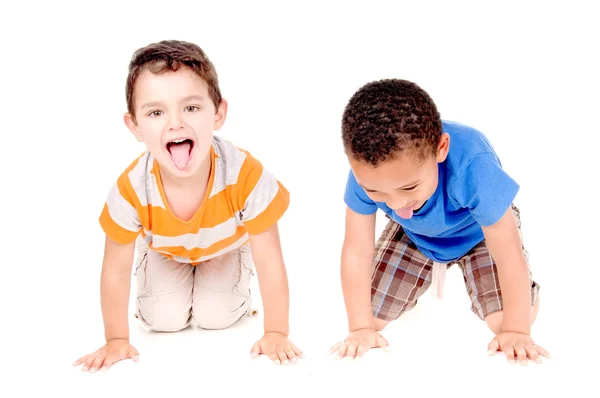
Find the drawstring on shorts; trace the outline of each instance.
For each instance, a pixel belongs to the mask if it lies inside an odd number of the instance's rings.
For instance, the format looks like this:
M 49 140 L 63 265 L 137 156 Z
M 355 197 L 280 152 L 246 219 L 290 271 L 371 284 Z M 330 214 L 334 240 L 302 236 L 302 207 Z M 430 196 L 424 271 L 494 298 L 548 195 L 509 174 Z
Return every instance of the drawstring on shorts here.
M 432 271 L 432 289 L 433 287 L 432 293 L 442 300 L 443 296 L 444 285 L 446 277 L 447 263 L 442 263 L 434 261 Z

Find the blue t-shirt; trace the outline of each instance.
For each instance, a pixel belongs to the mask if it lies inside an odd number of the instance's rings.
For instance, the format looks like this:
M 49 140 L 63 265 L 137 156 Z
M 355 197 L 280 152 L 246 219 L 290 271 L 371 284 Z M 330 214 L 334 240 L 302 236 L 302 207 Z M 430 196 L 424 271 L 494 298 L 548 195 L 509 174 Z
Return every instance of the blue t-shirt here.
M 408 236 L 423 254 L 434 261 L 447 262 L 459 259 L 484 239 L 481 227 L 494 224 L 503 216 L 512 203 L 519 189 L 519 185 L 502 169 L 501 163 L 487 138 L 478 130 L 455 122 L 443 121 L 443 131 L 450 135 L 449 153 L 445 161 L 438 164 L 439 180 L 437 188 L 431 198 L 409 219 L 403 219 L 383 202 L 373 202 L 357 182 L 351 170 L 349 174 L 344 197 L 345 203 L 354 211 L 361 214 L 373 214 L 380 208 L 393 220 L 401 225 Z

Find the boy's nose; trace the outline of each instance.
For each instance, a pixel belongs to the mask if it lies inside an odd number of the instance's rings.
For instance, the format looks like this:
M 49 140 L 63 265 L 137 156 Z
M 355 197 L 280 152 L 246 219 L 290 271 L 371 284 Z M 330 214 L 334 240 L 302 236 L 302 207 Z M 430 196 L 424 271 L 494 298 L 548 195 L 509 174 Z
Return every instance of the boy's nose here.
M 408 201 L 405 201 L 404 200 L 400 201 L 388 202 L 386 203 L 388 207 L 394 210 L 399 209 L 405 207 L 408 203 Z
M 176 116 L 172 116 L 169 121 L 169 130 L 176 130 L 180 129 L 184 127 L 183 123 L 180 117 Z

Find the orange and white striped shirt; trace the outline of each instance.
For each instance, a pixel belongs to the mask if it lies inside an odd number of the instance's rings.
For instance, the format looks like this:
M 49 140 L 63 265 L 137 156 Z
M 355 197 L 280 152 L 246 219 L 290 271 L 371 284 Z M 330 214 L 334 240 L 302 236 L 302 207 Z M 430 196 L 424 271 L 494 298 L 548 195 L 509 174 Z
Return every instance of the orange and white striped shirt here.
M 261 233 L 276 223 L 286 211 L 289 205 L 289 191 L 264 168 L 262 164 L 248 152 L 215 135 L 210 153 L 212 164 L 205 200 L 190 221 L 181 220 L 170 211 L 163 188 L 157 162 L 148 151 L 139 156 L 119 177 L 109 193 L 99 220 L 104 231 L 114 242 L 131 243 L 141 236 L 149 248 L 179 262 L 196 265 L 211 258 L 216 257 L 247 243 L 250 234 Z

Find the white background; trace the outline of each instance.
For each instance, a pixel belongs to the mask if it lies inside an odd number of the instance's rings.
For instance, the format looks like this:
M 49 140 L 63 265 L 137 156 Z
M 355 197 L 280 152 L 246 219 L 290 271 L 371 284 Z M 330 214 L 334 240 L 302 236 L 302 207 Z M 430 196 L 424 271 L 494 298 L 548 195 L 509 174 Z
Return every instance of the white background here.
M 237 394 L 277 396 L 354 392 L 397 396 L 459 393 L 463 396 L 519 396 L 568 392 L 575 396 L 597 396 L 597 340 L 598 233 L 597 166 L 599 101 L 598 18 L 590 2 L 469 2 L 376 2 L 253 2 L 236 3 L 217 1 L 68 4 L 55 1 L 4 5 L 1 18 L 2 165 L 2 254 L 0 265 L 2 353 L 0 395 L 8 397 L 55 392 L 63 396 L 227 396 Z M 222 136 L 249 150 L 289 188 L 292 202 L 280 226 L 291 291 L 291 338 L 308 356 L 299 366 L 277 367 L 263 357 L 251 362 L 248 351 L 262 333 L 262 318 L 249 318 L 227 331 L 211 332 L 190 329 L 176 334 L 148 333 L 131 318 L 131 340 L 141 353 L 140 363 L 122 362 L 106 373 L 88 374 L 70 366 L 75 359 L 100 347 L 104 341 L 99 301 L 99 279 L 104 237 L 97 220 L 112 182 L 143 149 L 124 126 L 126 67 L 134 50 L 161 39 L 182 39 L 200 44 L 217 67 L 223 93 L 230 105 Z M 555 356 L 542 365 L 510 366 L 501 354 L 490 359 L 485 352 L 492 334 L 471 312 L 461 274 L 455 268 L 449 272 L 444 302 L 426 295 L 416 309 L 384 331 L 394 352 L 371 351 L 361 362 L 336 361 L 326 356 L 328 348 L 348 333 L 339 278 L 339 262 L 343 233 L 343 195 L 347 166 L 340 140 L 340 118 L 347 100 L 364 82 L 392 77 L 414 80 L 434 97 L 443 118 L 471 125 L 488 135 L 508 172 L 522 185 L 516 201 L 521 210 L 525 243 L 530 253 L 534 277 L 541 285 L 541 311 L 532 338 Z

